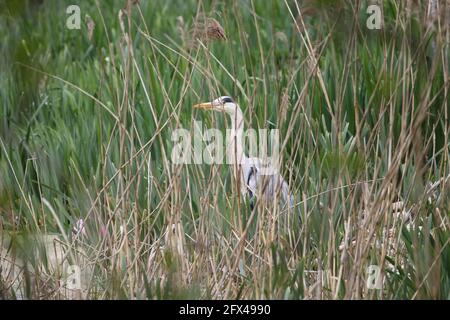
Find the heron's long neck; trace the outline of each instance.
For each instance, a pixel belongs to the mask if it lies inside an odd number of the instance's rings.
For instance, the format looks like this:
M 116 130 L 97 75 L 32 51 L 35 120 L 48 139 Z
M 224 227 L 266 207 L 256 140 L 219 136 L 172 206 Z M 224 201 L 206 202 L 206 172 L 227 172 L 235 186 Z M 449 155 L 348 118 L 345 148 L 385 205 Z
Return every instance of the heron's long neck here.
M 229 159 L 234 163 L 240 164 L 244 159 L 245 156 L 243 150 L 243 136 L 244 122 L 243 113 L 238 106 L 235 113 L 230 115 L 231 121 L 230 140 L 230 144 L 227 151 Z

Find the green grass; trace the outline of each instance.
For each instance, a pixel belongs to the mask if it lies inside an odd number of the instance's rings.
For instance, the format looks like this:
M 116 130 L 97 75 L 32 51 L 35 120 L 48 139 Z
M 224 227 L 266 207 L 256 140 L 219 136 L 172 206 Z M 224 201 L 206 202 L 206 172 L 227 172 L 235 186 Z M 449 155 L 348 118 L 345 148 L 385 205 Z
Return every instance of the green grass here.
M 407 1 L 383 0 L 383 30 L 366 29 L 367 1 L 298 1 L 240 1 L 143 1 L 121 17 L 119 13 L 126 1 L 81 1 L 82 30 L 66 29 L 66 7 L 74 1 L 7 1 L 0 2 L 1 55 L 0 66 L 0 227 L 1 257 L 0 298 L 64 298 L 59 282 L 66 277 L 67 265 L 79 264 L 83 272 L 83 289 L 75 298 L 202 299 L 450 299 L 450 257 L 449 240 L 450 188 L 449 56 L 450 34 L 448 9 L 441 7 L 439 19 L 430 24 L 425 0 L 408 6 Z M 176 127 L 194 131 L 194 121 L 203 121 L 205 127 L 227 128 L 226 118 L 219 114 L 193 111 L 191 105 L 222 95 L 234 96 L 244 111 L 247 128 L 279 128 L 282 136 L 283 173 L 298 204 L 294 213 L 287 214 L 259 206 L 254 216 L 242 198 L 227 165 L 174 165 L 170 160 L 173 143 L 170 136 Z M 199 14 L 215 18 L 223 28 L 228 40 L 192 39 L 191 31 Z M 367 266 L 379 265 L 384 279 L 382 291 L 366 288 Z M 66 256 L 51 259 L 44 239 L 52 234 Z M 86 236 L 74 236 L 71 230 L 80 217 L 86 222 Z M 18 279 L 8 276 L 9 261 L 16 259 Z M 96 24 L 89 40 L 85 17 L 87 13 Z M 305 14 L 299 19 L 298 6 Z

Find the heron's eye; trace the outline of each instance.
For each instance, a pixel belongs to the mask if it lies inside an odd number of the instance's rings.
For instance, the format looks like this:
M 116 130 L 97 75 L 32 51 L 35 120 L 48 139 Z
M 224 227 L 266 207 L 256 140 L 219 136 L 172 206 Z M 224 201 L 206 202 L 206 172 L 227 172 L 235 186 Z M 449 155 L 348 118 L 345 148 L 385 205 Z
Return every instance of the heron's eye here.
M 232 98 L 227 96 L 222 98 L 222 103 L 232 103 L 234 102 Z

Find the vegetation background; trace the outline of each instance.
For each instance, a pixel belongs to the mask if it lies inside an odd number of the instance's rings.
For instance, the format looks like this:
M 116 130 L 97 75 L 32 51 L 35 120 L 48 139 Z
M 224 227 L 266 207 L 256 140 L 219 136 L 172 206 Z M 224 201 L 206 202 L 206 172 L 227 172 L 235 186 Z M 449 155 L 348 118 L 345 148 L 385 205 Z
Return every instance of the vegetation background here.
M 381 30 L 367 29 L 367 7 L 375 1 L 316 0 L 146 1 L 75 1 L 81 9 L 81 30 L 68 30 L 66 9 L 73 1 L 1 0 L 0 5 L 0 298 L 173 299 L 177 298 L 251 299 L 450 299 L 450 257 L 449 242 L 450 184 L 449 61 L 450 27 L 449 1 L 379 1 L 383 16 Z M 179 127 L 194 131 L 194 121 L 202 120 L 207 127 L 227 128 L 227 119 L 221 115 L 193 111 L 191 105 L 222 95 L 234 96 L 244 111 L 247 128 L 280 128 L 282 140 L 283 173 L 296 200 L 295 212 L 286 213 L 258 206 L 253 213 L 239 193 L 227 165 L 173 165 L 171 132 Z M 379 266 L 381 283 L 371 283 L 370 265 Z

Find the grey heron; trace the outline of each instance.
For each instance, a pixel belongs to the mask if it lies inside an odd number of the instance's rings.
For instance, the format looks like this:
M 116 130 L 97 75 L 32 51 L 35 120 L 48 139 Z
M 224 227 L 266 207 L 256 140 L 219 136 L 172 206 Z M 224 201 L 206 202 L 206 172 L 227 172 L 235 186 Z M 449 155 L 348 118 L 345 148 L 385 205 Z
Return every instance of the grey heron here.
M 243 141 L 244 117 L 242 111 L 236 102 L 230 96 L 222 96 L 212 101 L 194 105 L 193 108 L 212 110 L 227 113 L 231 119 L 230 144 L 226 147 L 228 159 L 234 159 L 234 177 L 237 181 L 242 195 L 249 198 L 252 211 L 258 198 L 265 203 L 268 204 L 272 203 L 281 204 L 284 208 L 293 206 L 293 198 L 289 192 L 289 186 L 277 170 L 272 170 L 268 175 L 263 169 L 263 159 L 256 157 L 247 157 L 244 152 Z

